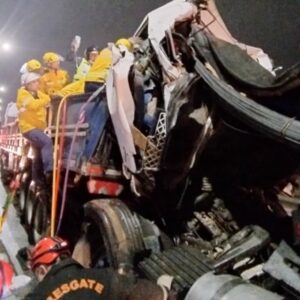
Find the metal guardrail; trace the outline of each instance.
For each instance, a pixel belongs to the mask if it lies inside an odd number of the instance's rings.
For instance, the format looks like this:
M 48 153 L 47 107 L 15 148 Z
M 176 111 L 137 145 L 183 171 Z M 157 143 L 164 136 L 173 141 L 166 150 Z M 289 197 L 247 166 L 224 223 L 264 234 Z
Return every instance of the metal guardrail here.
M 28 144 L 28 140 L 19 132 L 18 123 L 14 121 L 14 123 L 7 124 L 0 129 L 0 149 L 20 156 L 23 152 L 22 149 Z M 59 126 L 59 137 L 61 137 L 63 131 L 64 133 L 64 137 L 71 137 L 74 135 L 74 131 L 76 126 L 75 124 L 70 124 L 63 126 Z M 84 123 L 79 125 L 77 136 L 81 137 L 85 137 L 87 135 L 87 131 L 89 127 L 89 123 Z M 51 126 L 48 130 L 50 130 L 50 134 L 51 138 L 55 138 L 55 130 L 56 130 L 55 126 Z

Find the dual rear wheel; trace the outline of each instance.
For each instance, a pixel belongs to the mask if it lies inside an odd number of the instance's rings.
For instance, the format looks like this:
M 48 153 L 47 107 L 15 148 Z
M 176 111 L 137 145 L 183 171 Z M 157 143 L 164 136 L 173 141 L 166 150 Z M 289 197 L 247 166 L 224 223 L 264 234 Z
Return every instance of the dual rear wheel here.
M 49 196 L 47 192 L 39 187 L 31 180 L 30 184 L 22 184 L 18 192 L 18 203 L 20 214 L 19 212 L 21 221 L 24 225 L 28 235 L 28 239 L 31 244 L 34 244 L 38 241 L 44 236 L 47 235 L 49 226 L 50 204 Z
M 87 225 L 84 239 L 87 245 L 84 249 L 88 249 L 88 251 L 84 250 L 85 259 L 89 255 L 89 262 L 91 267 L 105 267 L 109 266 L 118 269 L 130 270 L 148 253 L 152 251 L 160 251 L 159 238 L 159 233 L 157 228 L 150 222 L 129 209 L 124 202 L 118 199 L 100 199 L 98 200 L 93 200 L 87 203 L 84 208 Z

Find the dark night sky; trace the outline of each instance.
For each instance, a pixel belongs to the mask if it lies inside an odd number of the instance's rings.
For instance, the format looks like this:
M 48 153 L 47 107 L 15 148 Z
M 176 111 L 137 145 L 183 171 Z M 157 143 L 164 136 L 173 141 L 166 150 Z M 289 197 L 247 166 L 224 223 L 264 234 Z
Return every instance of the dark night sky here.
M 82 39 L 82 45 L 79 52 L 83 53 L 85 46 L 92 44 L 97 44 L 101 47 L 105 46 L 107 42 L 116 40 L 119 37 L 128 36 L 133 33 L 147 12 L 168 1 L 156 0 L 147 1 L 129 0 L 122 1 L 118 0 L 75 0 L 0 0 L 0 42 L 7 39 L 14 45 L 14 49 L 13 53 L 2 53 L 0 50 L 0 85 L 3 84 L 7 86 L 6 101 L 15 97 L 15 90 L 19 84 L 19 70 L 21 65 L 27 60 L 31 58 L 36 58 L 40 59 L 45 51 L 56 51 L 63 55 L 68 51 L 70 43 L 75 34 L 81 35 Z M 70 67 L 70 63 L 64 63 L 64 67 Z
M 14 45 L 13 53 L 0 53 L 0 84 L 6 85 L 8 90 L 4 97 L 7 102 L 15 98 L 15 91 L 19 84 L 19 68 L 27 59 L 36 58 L 40 59 L 45 51 L 56 51 L 62 54 L 66 53 L 74 34 L 82 35 L 82 45 L 79 51 L 83 52 L 85 46 L 92 44 L 98 44 L 101 48 L 109 41 L 114 41 L 119 37 L 131 35 L 147 12 L 167 2 L 163 0 L 108 0 L 0 0 L 0 42 L 7 39 Z M 287 66 L 299 60 L 300 48 L 300 0 L 216 0 L 216 1 L 227 24 L 235 36 L 247 43 L 263 47 L 275 60 L 276 64 Z M 64 63 L 66 67 L 70 67 L 70 63 Z
M 233 35 L 244 42 L 261 48 L 273 58 L 276 66 L 280 65 L 286 68 L 300 61 L 300 0 L 216 0 L 219 9 L 222 13 L 223 18 L 229 29 Z

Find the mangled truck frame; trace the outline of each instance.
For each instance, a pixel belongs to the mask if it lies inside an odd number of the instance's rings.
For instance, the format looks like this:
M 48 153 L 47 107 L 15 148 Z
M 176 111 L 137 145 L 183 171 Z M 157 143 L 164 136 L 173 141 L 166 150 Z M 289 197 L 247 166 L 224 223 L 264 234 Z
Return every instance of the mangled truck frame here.
M 300 163 L 300 125 L 291 104 L 299 94 L 299 65 L 295 65 L 279 76 L 275 74 L 270 58 L 260 49 L 241 44 L 231 36 L 212 1 L 179 1 L 171 2 L 148 14 L 136 32 L 134 54 L 123 52 L 112 46 L 113 62 L 105 87 L 90 95 L 78 95 L 65 98 L 60 102 L 55 125 L 49 128 L 55 144 L 53 186 L 52 195 L 37 187 L 30 179 L 30 147 L 17 131 L 16 124 L 8 124 L 1 129 L 2 179 L 19 180 L 18 201 L 21 218 L 27 228 L 30 241 L 34 242 L 47 233 L 58 234 L 70 240 L 73 245 L 80 239 L 74 251 L 79 255 L 85 250 L 85 265 L 102 268 L 109 265 L 124 272 L 133 270 L 154 281 L 164 274 L 174 276 L 172 287 L 188 299 L 263 299 L 298 298 L 300 293 L 298 245 L 299 237 L 297 218 L 299 201 L 295 195 L 297 173 Z

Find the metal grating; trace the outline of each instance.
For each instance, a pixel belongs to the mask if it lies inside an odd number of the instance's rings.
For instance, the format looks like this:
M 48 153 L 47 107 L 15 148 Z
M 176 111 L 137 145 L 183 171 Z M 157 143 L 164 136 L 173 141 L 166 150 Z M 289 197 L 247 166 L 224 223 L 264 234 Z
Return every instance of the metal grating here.
M 153 173 L 154 172 L 159 170 L 159 167 L 161 156 L 165 142 L 167 133 L 166 132 L 166 113 L 162 112 L 159 116 L 155 132 L 153 136 L 149 136 L 148 138 L 144 156 L 143 161 L 143 168 L 145 173 L 148 178 L 152 181 L 154 180 Z
M 176 291 L 180 291 L 186 288 L 190 288 L 197 279 L 213 269 L 213 265 L 211 261 L 203 255 L 200 249 L 191 246 L 181 245 L 182 246 L 177 246 L 157 254 L 153 254 L 139 263 L 138 267 L 145 277 L 153 281 L 157 281 L 160 276 L 167 274 L 174 277 L 174 281 L 173 285 Z

